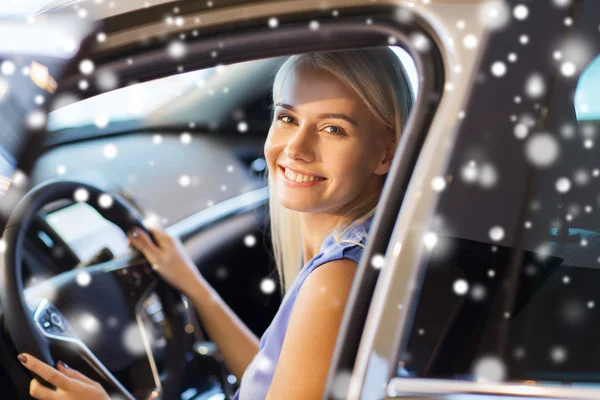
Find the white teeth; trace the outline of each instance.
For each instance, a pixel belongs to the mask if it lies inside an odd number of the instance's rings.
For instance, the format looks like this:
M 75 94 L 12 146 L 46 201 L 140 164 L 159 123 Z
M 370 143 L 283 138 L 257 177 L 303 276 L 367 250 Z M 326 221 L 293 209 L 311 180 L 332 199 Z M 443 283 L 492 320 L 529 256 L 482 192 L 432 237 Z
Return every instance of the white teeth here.
M 308 176 L 297 173 L 294 172 L 288 169 L 285 169 L 285 175 L 289 180 L 294 181 L 299 183 L 308 182 L 312 182 L 318 179 L 313 176 Z

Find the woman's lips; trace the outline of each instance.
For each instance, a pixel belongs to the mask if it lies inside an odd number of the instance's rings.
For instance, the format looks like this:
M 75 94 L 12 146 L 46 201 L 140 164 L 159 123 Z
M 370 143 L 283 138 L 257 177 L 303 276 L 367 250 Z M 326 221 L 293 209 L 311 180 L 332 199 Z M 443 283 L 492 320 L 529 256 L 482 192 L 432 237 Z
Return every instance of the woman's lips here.
M 325 181 L 327 179 L 325 178 L 324 178 L 310 182 L 299 182 L 293 181 L 287 178 L 285 174 L 285 168 L 280 166 L 279 169 L 281 173 L 282 178 L 284 181 L 286 185 L 293 187 L 309 187 L 317 185 Z

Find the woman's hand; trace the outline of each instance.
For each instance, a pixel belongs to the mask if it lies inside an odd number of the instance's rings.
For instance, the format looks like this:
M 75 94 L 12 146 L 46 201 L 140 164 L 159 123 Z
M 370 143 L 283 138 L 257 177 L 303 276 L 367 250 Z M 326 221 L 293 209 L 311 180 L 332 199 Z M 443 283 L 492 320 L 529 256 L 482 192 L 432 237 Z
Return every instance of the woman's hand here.
M 165 281 L 189 297 L 203 280 L 197 268 L 186 252 L 180 240 L 172 237 L 165 232 L 157 228 L 150 227 L 148 228 L 154 237 L 158 245 L 156 245 L 146 233 L 138 228 L 134 228 L 127 234 L 132 245 L 140 251 Z
M 30 383 L 30 394 L 33 398 L 43 400 L 110 400 L 110 398 L 101 385 L 77 371 L 72 369 L 65 364 L 59 361 L 56 369 L 28 354 L 19 354 L 18 359 L 24 366 L 55 387 L 56 391 L 43 385 L 36 379 L 32 379 Z

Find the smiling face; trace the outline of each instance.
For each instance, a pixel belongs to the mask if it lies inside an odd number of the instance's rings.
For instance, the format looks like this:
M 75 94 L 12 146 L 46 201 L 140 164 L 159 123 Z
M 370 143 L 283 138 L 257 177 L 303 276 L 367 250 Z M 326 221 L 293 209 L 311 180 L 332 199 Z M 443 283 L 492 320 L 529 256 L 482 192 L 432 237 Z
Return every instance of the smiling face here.
M 274 117 L 265 146 L 265 153 L 271 181 L 275 185 L 278 198 L 284 207 L 298 211 L 336 214 L 341 215 L 376 190 L 380 192 L 383 181 L 383 175 L 388 172 L 393 153 L 390 149 L 394 138 L 371 112 L 358 94 L 331 73 L 302 64 L 293 68 L 284 79 L 275 107 Z

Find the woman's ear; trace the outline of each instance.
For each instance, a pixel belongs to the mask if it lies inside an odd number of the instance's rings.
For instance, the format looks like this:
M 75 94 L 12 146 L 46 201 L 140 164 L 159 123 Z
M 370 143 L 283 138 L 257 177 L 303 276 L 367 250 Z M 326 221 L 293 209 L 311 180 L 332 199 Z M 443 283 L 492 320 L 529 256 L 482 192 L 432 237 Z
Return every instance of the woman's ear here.
M 375 169 L 374 173 L 378 175 L 383 175 L 388 173 L 391 167 L 391 165 L 397 146 L 397 142 L 394 137 L 383 141 L 382 155 L 376 169 Z

